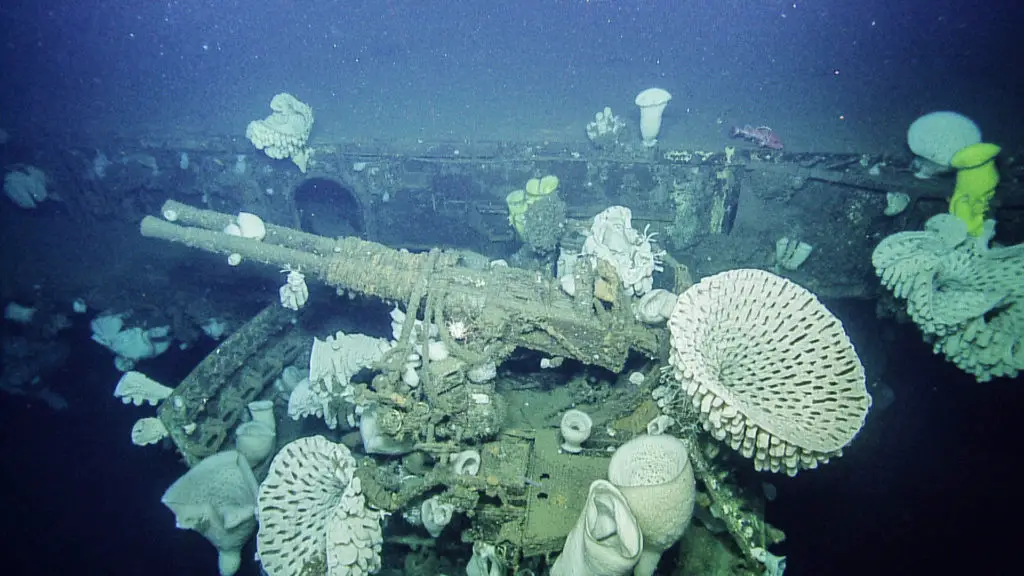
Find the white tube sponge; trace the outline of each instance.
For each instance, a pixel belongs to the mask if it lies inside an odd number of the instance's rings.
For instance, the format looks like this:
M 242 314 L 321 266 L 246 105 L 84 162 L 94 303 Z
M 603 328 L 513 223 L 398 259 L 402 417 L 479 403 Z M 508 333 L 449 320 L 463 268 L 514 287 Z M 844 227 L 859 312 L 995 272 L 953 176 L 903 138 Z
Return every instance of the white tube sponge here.
M 640 558 L 644 543 L 639 525 L 622 493 L 608 481 L 596 480 L 590 486 L 587 500 L 575 526 L 567 537 L 561 553 L 551 568 L 550 576 L 625 576 L 631 572 Z
M 270 106 L 274 113 L 264 119 L 250 122 L 246 130 L 246 136 L 257 149 L 263 150 L 268 157 L 276 159 L 291 158 L 303 173 L 307 172 L 308 151 L 306 147 L 314 120 L 313 112 L 309 106 L 287 93 L 281 93 L 273 97 Z

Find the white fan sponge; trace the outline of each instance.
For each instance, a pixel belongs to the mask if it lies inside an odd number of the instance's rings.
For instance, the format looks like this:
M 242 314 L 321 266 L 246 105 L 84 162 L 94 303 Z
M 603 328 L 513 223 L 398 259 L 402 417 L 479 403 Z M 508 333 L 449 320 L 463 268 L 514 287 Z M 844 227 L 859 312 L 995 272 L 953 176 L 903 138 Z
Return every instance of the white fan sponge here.
M 121 399 L 124 404 L 133 404 L 140 407 L 143 403 L 154 405 L 167 398 L 174 390 L 159 383 L 136 371 L 128 371 L 122 375 L 114 391 L 114 396 Z
M 927 220 L 924 231 L 909 231 L 892 234 L 881 241 L 872 253 L 872 263 L 884 286 L 892 291 L 896 297 L 907 300 L 907 313 L 925 333 L 942 336 L 958 330 L 963 323 L 988 311 L 1005 297 L 1006 290 L 978 283 L 974 288 L 970 287 L 978 278 L 966 278 L 963 273 L 976 253 L 976 240 L 968 234 L 967 225 L 961 220 L 949 214 L 939 214 Z
M 958 113 L 949 111 L 937 111 L 919 117 L 908 127 L 907 138 L 908 146 L 914 154 L 944 167 L 948 167 L 954 154 L 966 146 L 981 142 L 981 130 L 970 118 Z
M 256 527 L 255 512 L 258 484 L 244 457 L 236 451 L 226 451 L 207 457 L 172 484 L 163 495 L 161 502 L 174 512 L 178 528 L 198 531 L 220 551 L 218 562 L 221 576 L 231 576 L 239 569 L 241 549 Z
M 862 427 L 872 400 L 866 390 L 864 369 L 840 322 L 810 292 L 792 282 L 763 270 L 743 269 L 720 273 L 704 279 L 681 294 L 668 322 L 671 335 L 670 361 L 681 390 L 690 398 L 706 431 L 755 462 L 755 468 L 794 475 L 801 469 L 812 468 L 841 453 Z
M 307 171 L 308 151 L 306 147 L 314 120 L 313 112 L 309 106 L 287 93 L 280 93 L 273 97 L 270 106 L 274 112 L 265 119 L 250 122 L 246 130 L 246 136 L 256 148 L 264 151 L 270 158 L 279 159 L 291 158 L 303 174 Z
M 369 574 L 379 569 L 382 538 L 379 514 L 367 509 L 358 478 L 354 476 L 356 462 L 345 445 L 332 443 L 322 436 L 300 438 L 288 444 L 273 458 L 267 477 L 259 488 L 258 502 L 260 527 L 257 536 L 257 551 L 264 569 L 269 576 L 299 576 L 305 574 L 325 574 L 329 576 L 352 576 Z

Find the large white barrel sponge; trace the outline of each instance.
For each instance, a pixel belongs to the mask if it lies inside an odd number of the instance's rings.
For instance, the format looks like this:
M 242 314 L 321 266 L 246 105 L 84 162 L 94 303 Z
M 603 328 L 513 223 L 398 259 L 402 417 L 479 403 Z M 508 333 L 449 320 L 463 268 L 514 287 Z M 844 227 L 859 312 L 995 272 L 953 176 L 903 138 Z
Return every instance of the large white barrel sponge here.
M 306 147 L 314 120 L 312 108 L 286 92 L 273 96 L 270 106 L 274 113 L 264 119 L 250 122 L 246 130 L 246 136 L 258 150 L 262 150 L 269 158 L 280 159 L 290 158 L 305 174 L 308 161 L 308 151 Z
M 788 280 L 762 270 L 738 269 L 707 277 L 681 294 L 668 321 L 671 337 L 670 363 L 682 392 L 688 395 L 706 431 L 754 461 L 756 470 L 783 471 L 792 476 L 802 469 L 813 468 L 837 455 L 851 442 L 863 424 L 872 401 L 866 389 L 864 369 L 840 321 L 827 310 L 812 293 Z
M 380 567 L 382 536 L 379 513 L 367 509 L 359 478 L 355 477 L 356 462 L 345 445 L 332 443 L 321 435 L 298 439 L 286 445 L 272 460 L 266 479 L 259 487 L 257 549 L 262 566 L 269 576 L 297 576 L 309 574 L 325 574 L 329 576 L 360 576 L 376 572 Z
M 926 114 L 915 120 L 908 129 L 907 136 L 908 146 L 914 154 L 944 167 L 948 167 L 954 154 L 964 147 L 981 142 L 981 132 L 976 123 L 964 115 L 950 111 L 938 111 Z
M 696 495 L 695 479 L 686 446 L 678 439 L 667 434 L 639 436 L 620 446 L 613 454 L 609 463 L 608 479 L 625 497 L 643 535 L 644 549 L 634 571 L 634 576 L 652 576 L 664 551 L 671 547 L 683 534 L 691 521 Z

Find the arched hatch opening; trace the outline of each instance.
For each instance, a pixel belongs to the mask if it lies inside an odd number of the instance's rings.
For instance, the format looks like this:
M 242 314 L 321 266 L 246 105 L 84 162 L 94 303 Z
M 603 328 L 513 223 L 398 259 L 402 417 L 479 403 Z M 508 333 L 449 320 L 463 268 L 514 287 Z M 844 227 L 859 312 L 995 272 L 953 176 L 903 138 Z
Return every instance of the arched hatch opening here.
M 296 206 L 298 210 L 301 229 L 306 232 L 330 238 L 349 236 L 363 237 L 365 229 L 364 217 L 361 204 L 354 192 L 336 181 L 324 178 L 312 178 L 303 182 L 296 190 L 294 196 Z

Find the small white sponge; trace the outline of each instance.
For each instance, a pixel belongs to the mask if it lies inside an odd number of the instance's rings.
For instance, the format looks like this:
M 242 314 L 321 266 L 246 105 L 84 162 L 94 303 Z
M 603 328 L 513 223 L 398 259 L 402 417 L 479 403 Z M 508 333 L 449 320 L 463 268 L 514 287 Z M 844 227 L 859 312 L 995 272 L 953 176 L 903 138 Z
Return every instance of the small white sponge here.
M 140 406 L 144 403 L 155 405 L 166 398 L 172 393 L 173 389 L 160 384 L 137 371 L 128 371 L 122 375 L 114 391 L 114 396 L 121 399 L 123 403 Z
M 154 444 L 161 441 L 168 436 L 168 431 L 163 423 L 159 418 L 153 417 L 147 417 L 138 420 L 133 426 L 131 433 L 131 439 L 133 444 L 137 446 L 142 446 Z
M 46 177 L 43 171 L 33 166 L 24 166 L 6 174 L 4 180 L 4 191 L 8 198 L 22 209 L 31 209 L 36 208 L 38 204 L 47 199 L 48 195 L 46 187 Z

